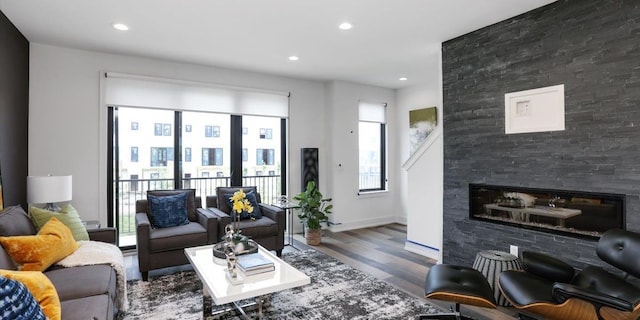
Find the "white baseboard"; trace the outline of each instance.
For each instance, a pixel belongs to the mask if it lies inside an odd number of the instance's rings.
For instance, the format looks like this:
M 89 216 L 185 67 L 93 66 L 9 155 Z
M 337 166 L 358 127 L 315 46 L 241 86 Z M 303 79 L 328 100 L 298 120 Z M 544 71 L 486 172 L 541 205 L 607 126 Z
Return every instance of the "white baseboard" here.
M 347 231 L 378 226 L 387 224 L 396 223 L 396 217 L 384 217 L 382 218 L 368 219 L 345 223 L 331 225 L 330 230 L 333 232 L 338 232 Z
M 427 257 L 436 260 L 438 264 L 442 262 L 442 254 L 441 250 L 407 240 L 405 243 L 405 250 Z

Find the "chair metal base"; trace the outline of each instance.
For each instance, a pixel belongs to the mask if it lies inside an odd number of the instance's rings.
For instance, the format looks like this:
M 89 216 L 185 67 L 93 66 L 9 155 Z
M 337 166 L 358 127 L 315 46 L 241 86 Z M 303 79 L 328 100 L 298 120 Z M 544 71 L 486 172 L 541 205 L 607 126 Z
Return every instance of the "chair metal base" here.
M 430 314 L 422 315 L 418 315 L 416 319 L 419 320 L 431 319 L 452 320 L 474 320 L 473 318 L 462 315 L 460 311 L 460 304 L 456 302 L 455 307 L 450 307 L 450 313 Z

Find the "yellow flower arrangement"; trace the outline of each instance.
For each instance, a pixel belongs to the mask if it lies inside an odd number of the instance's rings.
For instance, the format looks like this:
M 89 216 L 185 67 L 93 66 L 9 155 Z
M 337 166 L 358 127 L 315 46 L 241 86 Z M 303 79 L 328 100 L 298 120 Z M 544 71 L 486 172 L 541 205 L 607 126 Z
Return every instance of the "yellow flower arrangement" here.
M 254 208 L 246 197 L 245 193 L 241 188 L 229 198 L 232 203 L 232 209 L 236 214 L 233 220 L 233 226 L 231 229 L 231 240 L 233 241 L 236 252 L 241 252 L 248 248 L 249 248 L 249 238 L 241 234 L 241 230 L 239 228 L 239 223 L 240 217 L 243 212 L 246 212 L 250 214 L 254 212 Z M 251 220 L 256 220 L 252 215 Z
M 230 198 L 233 203 L 233 208 L 232 208 L 235 212 L 239 214 L 246 211 L 246 212 L 251 213 L 253 212 L 254 208 L 246 197 L 246 195 L 242 189 L 241 189 L 237 191 L 236 191 L 231 198 Z

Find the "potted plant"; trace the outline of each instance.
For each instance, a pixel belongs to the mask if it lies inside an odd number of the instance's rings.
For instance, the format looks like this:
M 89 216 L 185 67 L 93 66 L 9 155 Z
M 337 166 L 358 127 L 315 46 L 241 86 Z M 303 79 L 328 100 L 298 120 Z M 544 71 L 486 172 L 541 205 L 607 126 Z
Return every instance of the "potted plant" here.
M 330 198 L 325 199 L 322 194 L 317 188 L 314 181 L 309 181 L 305 190 L 292 198 L 298 202 L 298 216 L 305 228 L 305 234 L 307 245 L 319 245 L 321 240 L 321 223 L 328 223 L 329 215 L 333 207 Z

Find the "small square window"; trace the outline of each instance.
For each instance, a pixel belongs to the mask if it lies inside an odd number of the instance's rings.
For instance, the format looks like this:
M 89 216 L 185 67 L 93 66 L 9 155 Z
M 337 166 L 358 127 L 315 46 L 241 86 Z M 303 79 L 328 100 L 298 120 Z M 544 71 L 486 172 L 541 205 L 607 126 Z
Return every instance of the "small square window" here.
M 154 123 L 154 135 L 157 136 L 162 136 L 163 130 L 163 124 L 161 123 Z
M 205 127 L 205 137 L 213 137 L 213 127 L 208 125 L 206 126 Z
M 138 126 L 139 126 L 138 122 L 131 122 L 131 127 L 129 128 L 133 131 L 137 131 L 138 130 Z
M 192 125 L 185 125 L 185 132 L 192 132 Z
M 243 135 L 247 135 L 248 133 L 248 129 L 247 127 L 243 127 L 242 129 L 242 133 Z
M 163 136 L 171 136 L 171 124 L 163 124 Z
M 213 137 L 220 137 L 220 126 L 213 126 L 212 131 L 213 129 Z

